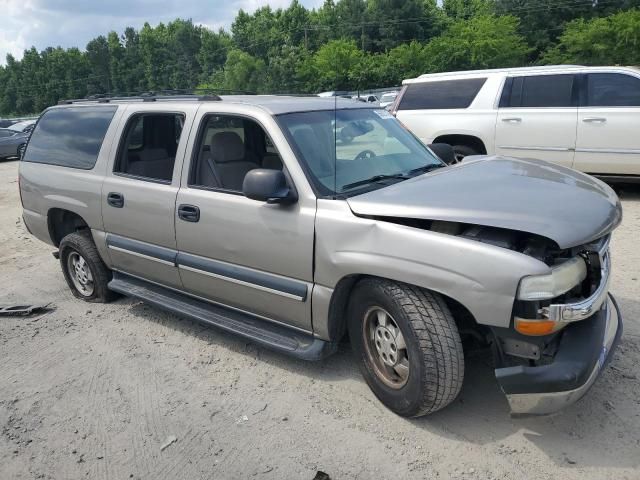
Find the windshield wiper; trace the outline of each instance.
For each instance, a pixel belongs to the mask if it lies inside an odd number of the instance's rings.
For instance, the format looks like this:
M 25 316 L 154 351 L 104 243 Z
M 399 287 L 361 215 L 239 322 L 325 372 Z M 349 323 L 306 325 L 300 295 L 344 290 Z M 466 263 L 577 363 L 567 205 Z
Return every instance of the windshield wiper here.
M 417 174 L 421 174 L 429 172 L 436 169 L 441 168 L 445 166 L 444 164 L 429 164 L 420 167 L 409 170 L 406 174 L 406 175 L 410 176 L 414 176 Z
M 398 174 L 386 175 L 376 175 L 366 179 L 361 180 L 344 185 L 341 189 L 343 191 L 356 187 L 366 185 L 372 183 L 376 183 L 385 180 L 394 179 L 405 180 L 411 177 L 399 172 Z

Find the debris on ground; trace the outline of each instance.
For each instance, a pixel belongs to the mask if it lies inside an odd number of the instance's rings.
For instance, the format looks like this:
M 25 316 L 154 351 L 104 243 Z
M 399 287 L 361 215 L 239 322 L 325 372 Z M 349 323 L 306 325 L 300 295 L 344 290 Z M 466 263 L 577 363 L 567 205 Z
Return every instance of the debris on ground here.
M 13 316 L 30 315 L 34 313 L 45 312 L 43 311 L 51 310 L 50 303 L 42 305 L 0 305 L 0 316 Z
M 160 449 L 161 453 L 163 451 L 177 441 L 177 437 L 172 435 L 168 437 L 163 445 L 161 445 Z

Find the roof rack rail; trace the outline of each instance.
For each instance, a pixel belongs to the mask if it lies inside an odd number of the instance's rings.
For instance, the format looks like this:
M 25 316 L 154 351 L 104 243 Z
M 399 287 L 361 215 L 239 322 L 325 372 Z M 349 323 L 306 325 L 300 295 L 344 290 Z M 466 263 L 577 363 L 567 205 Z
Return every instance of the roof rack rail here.
M 147 102 L 181 100 L 204 101 L 221 101 L 222 99 L 218 94 L 238 94 L 255 95 L 255 92 L 209 89 L 200 89 L 188 90 L 170 89 L 157 91 L 135 92 L 99 93 L 93 94 L 81 99 L 67 99 L 58 101 L 58 105 L 67 105 L 77 103 L 105 103 L 116 102 L 139 101 Z
M 58 102 L 58 105 L 68 105 L 78 103 L 106 103 L 117 102 L 138 101 L 142 100 L 144 102 L 169 101 L 182 101 L 186 100 L 197 101 L 222 101 L 221 97 L 215 94 L 208 94 L 200 95 L 192 94 L 170 95 L 158 95 L 152 92 L 129 96 L 117 96 L 95 95 L 82 99 L 74 99 L 62 100 Z

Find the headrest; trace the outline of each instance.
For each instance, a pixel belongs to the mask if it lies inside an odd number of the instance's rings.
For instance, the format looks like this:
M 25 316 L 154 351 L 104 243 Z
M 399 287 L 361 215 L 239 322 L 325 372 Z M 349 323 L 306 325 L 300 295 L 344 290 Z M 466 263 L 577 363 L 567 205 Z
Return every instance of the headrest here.
M 224 163 L 244 160 L 245 156 L 245 149 L 244 144 L 241 138 L 237 133 L 229 131 L 216 133 L 211 140 L 211 150 L 213 158 L 216 163 Z

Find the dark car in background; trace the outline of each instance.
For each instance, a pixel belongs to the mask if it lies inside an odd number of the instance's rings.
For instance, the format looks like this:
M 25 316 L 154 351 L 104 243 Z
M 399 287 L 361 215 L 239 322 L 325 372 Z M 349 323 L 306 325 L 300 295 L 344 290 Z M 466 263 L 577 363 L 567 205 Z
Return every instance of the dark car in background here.
M 25 147 L 29 137 L 28 134 L 9 129 L 0 128 L 0 160 L 3 160 L 13 158 L 20 158 L 21 154 Z
M 15 123 L 7 127 L 8 129 L 30 135 L 34 128 L 37 120 L 35 119 L 29 119 L 31 120 L 26 120 Z

